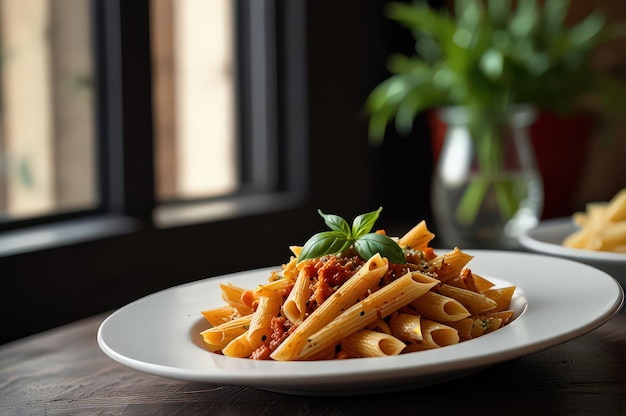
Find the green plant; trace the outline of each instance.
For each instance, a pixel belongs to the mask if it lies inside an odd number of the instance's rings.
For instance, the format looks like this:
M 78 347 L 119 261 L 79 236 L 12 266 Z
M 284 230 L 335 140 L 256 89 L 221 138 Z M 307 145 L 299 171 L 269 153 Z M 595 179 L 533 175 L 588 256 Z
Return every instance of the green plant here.
M 330 231 L 323 231 L 312 236 L 304 245 L 298 258 L 299 262 L 313 258 L 317 258 L 327 255 L 340 253 L 351 248 L 361 257 L 367 260 L 377 253 L 384 257 L 387 257 L 390 262 L 398 264 L 406 264 L 406 259 L 403 249 L 399 247 L 397 243 L 384 234 L 370 232 L 382 209 L 382 207 L 377 210 L 356 217 L 351 226 L 340 216 L 332 214 L 325 214 L 319 209 L 318 214 L 323 218 Z
M 613 26 L 606 25 L 604 16 L 597 10 L 576 24 L 567 26 L 565 19 L 569 6 L 569 0 L 518 0 L 515 8 L 510 0 L 456 0 L 453 12 L 433 10 L 425 1 L 415 1 L 411 4 L 392 2 L 386 10 L 387 16 L 410 30 L 415 42 L 416 53 L 412 56 L 397 54 L 391 56 L 388 63 L 391 76 L 372 90 L 365 107 L 370 115 L 369 128 L 371 142 L 377 145 L 382 139 L 388 124 L 393 122 L 398 132 L 408 132 L 412 127 L 415 117 L 425 110 L 439 106 L 456 105 L 465 107 L 470 121 L 469 125 L 482 171 L 496 173 L 500 167 L 499 127 L 505 120 L 507 110 L 512 104 L 521 103 L 566 114 L 587 94 L 598 94 L 612 107 L 624 97 L 623 88 L 608 73 L 590 66 L 590 57 L 599 45 L 621 33 Z M 516 211 L 518 202 L 512 196 L 510 184 L 501 181 L 487 185 L 494 186 L 504 216 L 508 218 Z M 480 189 L 468 189 L 465 200 L 467 205 L 458 211 L 465 213 L 464 221 L 472 221 L 471 216 L 485 191 L 483 182 Z

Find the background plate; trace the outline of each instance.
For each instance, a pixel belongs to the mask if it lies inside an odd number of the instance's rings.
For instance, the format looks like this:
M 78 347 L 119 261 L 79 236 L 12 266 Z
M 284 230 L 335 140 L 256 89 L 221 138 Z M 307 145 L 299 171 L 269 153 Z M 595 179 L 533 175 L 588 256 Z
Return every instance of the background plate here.
M 519 239 L 520 244 L 524 247 L 535 252 L 566 258 L 581 262 L 590 265 L 606 272 L 620 282 L 622 286 L 626 286 L 626 254 L 588 250 L 565 247 L 562 244 L 564 238 L 578 229 L 576 225 L 572 222 L 571 218 L 559 218 L 543 221 L 537 226 L 525 232 Z

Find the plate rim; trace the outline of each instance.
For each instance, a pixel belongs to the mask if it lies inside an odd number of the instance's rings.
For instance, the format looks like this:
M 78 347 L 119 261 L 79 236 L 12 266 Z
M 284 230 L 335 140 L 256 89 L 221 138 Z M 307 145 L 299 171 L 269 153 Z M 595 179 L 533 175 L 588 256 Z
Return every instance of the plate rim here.
M 563 256 L 574 259 L 582 259 L 592 261 L 600 261 L 614 263 L 626 263 L 626 254 L 601 251 L 597 251 L 567 247 L 541 239 L 540 235 L 551 232 L 560 238 L 564 238 L 572 232 L 576 231 L 578 228 L 570 217 L 561 217 L 541 221 L 541 222 L 535 226 L 523 232 L 518 239 L 522 246 L 535 252 Z
M 366 365 L 356 366 L 349 371 L 320 371 L 320 362 L 258 362 L 253 365 L 261 371 L 278 368 L 285 370 L 285 363 L 291 370 L 275 373 L 269 378 L 256 374 L 246 376 L 240 372 L 231 372 L 215 368 L 210 371 L 184 369 L 138 360 L 117 351 L 107 343 L 106 331 L 111 322 L 144 302 L 152 301 L 173 292 L 203 284 L 217 284 L 226 280 L 248 277 L 252 274 L 262 274 L 276 269 L 278 265 L 202 279 L 161 290 L 133 301 L 111 313 L 100 325 L 97 332 L 98 345 L 106 355 L 123 365 L 151 374 L 181 380 L 247 386 L 302 394 L 308 392 L 342 394 L 348 394 L 352 391 L 363 391 L 375 380 L 390 380 L 390 370 L 397 371 L 395 388 L 401 388 L 401 384 L 413 379 L 417 381 L 427 376 L 441 376 L 441 380 L 435 382 L 445 381 L 448 372 L 451 378 L 468 371 L 476 371 L 481 368 L 543 350 L 578 337 L 602 325 L 622 308 L 624 301 L 624 290 L 611 276 L 595 268 L 568 259 L 544 256 L 540 254 L 503 251 L 463 250 L 476 258 L 521 256 L 539 261 L 566 264 L 605 279 L 605 283 L 614 286 L 615 294 L 612 304 L 606 306 L 602 313 L 582 325 L 566 332 L 558 333 L 536 342 L 523 344 L 510 348 L 490 350 L 482 354 L 478 351 L 480 343 L 497 342 L 508 335 L 514 336 L 516 326 L 523 326 L 528 310 L 505 328 L 477 339 L 436 350 L 418 352 L 420 359 L 406 355 L 391 357 L 352 359 L 339 363 L 335 360 L 325 361 L 343 370 L 351 364 L 367 360 Z M 249 367 L 252 360 L 224 357 L 202 351 L 221 360 L 235 360 Z M 428 356 L 438 357 L 442 355 L 446 360 L 428 362 Z M 536 309 L 532 299 L 528 299 L 528 308 Z M 526 295 L 528 287 L 516 284 Z M 300 371 L 311 371 L 307 377 L 301 377 Z M 514 283 L 516 279 L 496 278 Z M 473 353 L 463 356 L 464 349 Z M 407 361 L 401 367 L 398 359 Z M 453 357 L 459 349 L 460 355 Z M 375 366 L 371 360 L 377 360 Z

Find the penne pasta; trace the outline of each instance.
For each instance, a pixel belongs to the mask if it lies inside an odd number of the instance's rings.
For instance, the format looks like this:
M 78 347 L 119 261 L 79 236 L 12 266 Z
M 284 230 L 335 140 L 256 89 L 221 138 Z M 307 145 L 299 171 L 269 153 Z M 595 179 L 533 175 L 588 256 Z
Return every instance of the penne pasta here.
M 492 310 L 498 306 L 497 302 L 482 294 L 471 291 L 472 290 L 463 289 L 443 284 L 438 291 L 443 295 L 455 299 L 468 309 L 469 313 L 476 314 L 483 313 L 487 311 Z
M 233 285 L 229 283 L 230 284 L 219 284 L 222 292 L 222 297 L 227 304 L 234 308 L 238 311 L 240 315 L 246 315 L 251 314 L 253 310 L 251 302 L 244 302 L 243 298 L 246 293 L 250 294 L 250 290 L 238 287 Z
M 579 226 L 579 229 L 570 234 L 563 239 L 562 245 L 566 247 L 598 251 L 617 252 L 624 252 L 626 244 L 626 187 L 617 193 L 609 202 L 600 202 L 588 203 L 584 212 L 577 212 L 572 215 L 572 221 Z
M 276 360 L 289 360 L 295 358 L 306 342 L 307 337 L 326 325 L 338 315 L 353 305 L 357 300 L 365 297 L 367 293 L 375 288 L 388 267 L 387 263 L 378 253 L 370 259 L 328 299 L 324 302 L 273 352 L 271 357 Z
M 383 319 L 378 319 L 373 323 L 367 326 L 366 328 L 370 330 L 371 330 L 388 334 L 391 334 L 391 330 L 388 323 Z
M 255 349 L 270 338 L 272 331 L 270 327 L 272 318 L 277 317 L 280 309 L 280 302 L 276 297 L 262 296 L 259 301 L 257 309 L 252 315 L 247 335 L 248 342 L 252 349 Z
M 344 338 L 341 342 L 341 350 L 353 357 L 378 357 L 399 355 L 406 346 L 403 342 L 391 335 L 366 329 L 356 332 Z
M 588 241 L 590 240 L 592 233 L 588 230 L 578 230 L 567 236 L 564 240 L 562 244 L 563 246 L 573 248 L 585 249 Z
M 472 339 L 494 331 L 501 327 L 510 319 L 512 315 L 512 311 L 506 311 L 508 312 L 494 313 L 485 314 L 478 316 L 474 317 L 474 320 L 471 332 Z
M 254 290 L 254 297 L 257 298 L 264 296 L 275 297 L 279 297 L 287 295 L 291 289 L 294 283 L 286 279 L 278 279 L 259 286 Z
M 301 251 L 302 247 L 296 246 L 291 246 L 290 249 L 295 256 L 296 257 L 291 257 L 290 261 L 286 264 L 282 266 L 282 270 L 281 270 L 283 278 L 293 283 L 296 279 L 300 269 L 297 268 L 297 257 Z
M 479 315 L 475 315 L 460 321 L 447 323 L 450 326 L 457 330 L 461 341 L 472 339 L 494 331 L 509 323 L 513 316 L 513 311 L 509 310 L 490 313 Z
M 593 237 L 591 239 L 589 246 L 592 250 L 607 251 L 613 251 L 613 248 L 620 245 L 624 245 L 626 242 L 626 221 L 622 221 L 618 222 L 612 222 L 611 227 L 607 227 L 601 230 Z
M 228 305 L 224 305 L 224 306 L 208 310 L 201 311 L 202 314 L 207 321 L 214 327 L 232 320 L 233 316 L 237 313 L 236 309 Z
M 345 336 L 362 329 L 376 320 L 380 317 L 384 317 L 408 304 L 431 289 L 437 283 L 419 283 L 413 279 L 412 273 L 410 272 L 373 293 L 344 312 L 325 326 L 307 338 L 304 345 L 296 353 L 296 359 L 303 360 L 330 346 L 338 344 Z
M 496 302 L 497 306 L 493 309 L 489 310 L 489 312 L 498 312 L 503 311 L 509 308 L 510 302 L 515 290 L 515 286 L 509 286 L 511 287 L 497 288 L 495 289 L 491 288 L 483 292 L 484 295 Z
M 251 319 L 251 315 L 248 315 L 226 322 L 222 324 L 205 330 L 200 332 L 207 347 L 211 351 L 220 350 L 232 340 L 237 337 L 245 333 L 249 327 Z
M 423 339 L 420 342 L 412 343 L 406 347 L 408 351 L 418 351 L 444 347 L 450 345 L 456 344 L 460 342 L 460 338 L 456 329 L 450 326 L 437 322 L 425 319 L 421 319 L 421 330 L 423 335 Z
M 468 288 L 479 293 L 483 293 L 494 286 L 494 284 L 488 280 L 474 273 L 471 273 L 471 276 L 466 279 Z
M 451 252 L 437 257 L 429 262 L 431 269 L 435 270 L 437 274 L 437 278 L 444 283 L 459 276 L 465 265 L 474 257 L 463 252 L 456 246 Z
M 302 360 L 323 360 L 389 356 L 442 347 L 478 337 L 503 327 L 514 318 L 510 306 L 516 287 L 497 287 L 489 280 L 471 271 L 466 265 L 473 257 L 457 248 L 439 256 L 429 245 L 434 236 L 422 221 L 399 239 L 388 238 L 383 230 L 369 234 L 361 247 L 374 254 L 367 259 L 360 257 L 356 248 L 337 241 L 337 236 L 351 227 L 336 216 L 322 214 L 334 234 L 318 234 L 311 245 L 289 247 L 294 255 L 278 270 L 272 271 L 265 282 L 252 289 L 220 283 L 221 294 L 225 304 L 221 307 L 200 311 L 212 327 L 200 333 L 208 351 L 231 357 L 279 361 Z M 358 238 L 371 223 L 371 213 L 354 220 Z M 341 248 L 342 252 L 314 257 L 327 245 Z M 593 222 L 602 208 L 598 204 L 590 216 L 581 220 Z M 384 257 L 371 247 L 383 247 Z
M 405 313 L 399 313 L 393 315 L 390 320 L 389 325 L 392 334 L 399 339 L 408 343 L 421 341 L 423 338 L 420 325 L 421 317 L 417 315 Z
M 292 322 L 299 324 L 304 320 L 307 310 L 308 301 L 313 291 L 311 284 L 311 279 L 305 269 L 299 271 L 299 273 L 292 290 L 291 291 L 282 306 L 282 312 L 284 316 Z
M 470 313 L 465 306 L 456 299 L 433 292 L 428 292 L 410 305 L 414 309 L 416 314 L 428 319 L 446 322 L 457 321 L 470 316 Z
M 613 198 L 609 202 L 606 208 L 606 217 L 608 221 L 615 222 L 626 221 L 626 188 L 616 193 Z
M 253 353 L 254 349 L 250 344 L 248 338 L 247 333 L 244 333 L 230 341 L 223 349 L 222 352 L 225 356 L 240 358 L 244 358 L 248 357 Z
M 474 325 L 474 318 L 470 317 L 458 321 L 452 322 L 448 322 L 447 325 L 457 330 L 459 337 L 459 342 L 465 341 L 469 340 L 473 338 L 472 334 L 472 330 Z
M 426 225 L 426 222 L 422 220 L 408 232 L 402 237 L 398 240 L 398 245 L 402 247 L 409 247 L 415 250 L 423 250 L 427 248 L 429 243 L 434 239 L 435 235 L 429 231 Z

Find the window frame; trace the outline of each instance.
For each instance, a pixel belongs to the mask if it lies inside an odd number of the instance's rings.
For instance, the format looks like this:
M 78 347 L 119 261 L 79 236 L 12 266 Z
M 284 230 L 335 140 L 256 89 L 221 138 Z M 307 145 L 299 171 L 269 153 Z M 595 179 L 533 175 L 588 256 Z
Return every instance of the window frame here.
M 277 96 L 280 110 L 285 112 L 276 125 L 286 176 L 274 192 L 257 192 L 186 204 L 176 203 L 162 205 L 163 212 L 186 213 L 164 226 L 158 226 L 153 218 L 158 205 L 154 198 L 150 67 L 149 0 L 122 1 L 93 0 L 94 12 L 103 15 L 105 25 L 94 28 L 106 32 L 99 49 L 107 65 L 97 69 L 109 75 L 102 79 L 104 95 L 98 95 L 101 104 L 107 103 L 97 125 L 108 139 L 99 149 L 103 157 L 97 162 L 107 173 L 100 182 L 106 201 L 98 210 L 28 223 L 15 229 L 0 231 L 0 268 L 7 277 L 3 283 L 4 302 L 0 302 L 0 324 L 3 328 L 0 344 L 74 320 L 119 307 L 136 299 L 162 289 L 202 278 L 277 264 L 283 261 L 290 245 L 310 232 L 305 226 L 299 230 L 284 225 L 301 221 L 308 210 L 308 174 L 306 74 L 289 72 L 306 66 L 305 0 L 267 0 L 273 5 L 278 27 L 286 39 L 277 45 L 278 57 L 277 64 L 283 77 Z M 241 256 L 242 244 L 254 244 L 254 249 Z M 272 244 L 255 244 L 267 235 L 272 235 Z
M 162 229 L 228 220 L 280 211 L 301 205 L 307 192 L 306 123 L 305 40 L 304 25 L 295 26 L 294 19 L 305 20 L 305 1 L 236 0 L 236 22 L 251 26 L 252 30 L 246 30 L 237 39 L 240 61 L 244 70 L 239 72 L 238 82 L 245 87 L 238 91 L 240 103 L 252 103 L 239 107 L 238 124 L 242 126 L 239 145 L 243 150 L 241 159 L 243 188 L 236 193 L 212 198 L 178 201 L 157 201 L 155 194 L 155 172 L 153 130 L 150 28 L 150 0 L 131 1 L 91 0 L 95 71 L 97 80 L 95 97 L 97 149 L 96 167 L 99 200 L 97 208 L 12 221 L 0 225 L 0 257 L 10 256 L 130 234 L 146 228 Z M 259 39 L 264 32 L 270 39 L 265 46 L 270 58 L 258 53 L 251 57 L 250 51 L 260 49 Z M 275 33 L 267 29 L 277 23 L 286 34 L 282 45 L 276 45 Z M 288 67 L 281 69 L 286 87 L 278 92 L 277 73 L 280 65 Z M 279 100 L 285 113 L 280 124 L 277 115 Z M 262 102 L 263 112 L 253 112 L 252 107 Z M 263 74 L 245 68 L 264 66 Z M 280 156 L 268 154 L 273 147 Z M 265 18 L 251 22 L 249 16 Z M 272 170 L 267 166 L 279 166 Z

